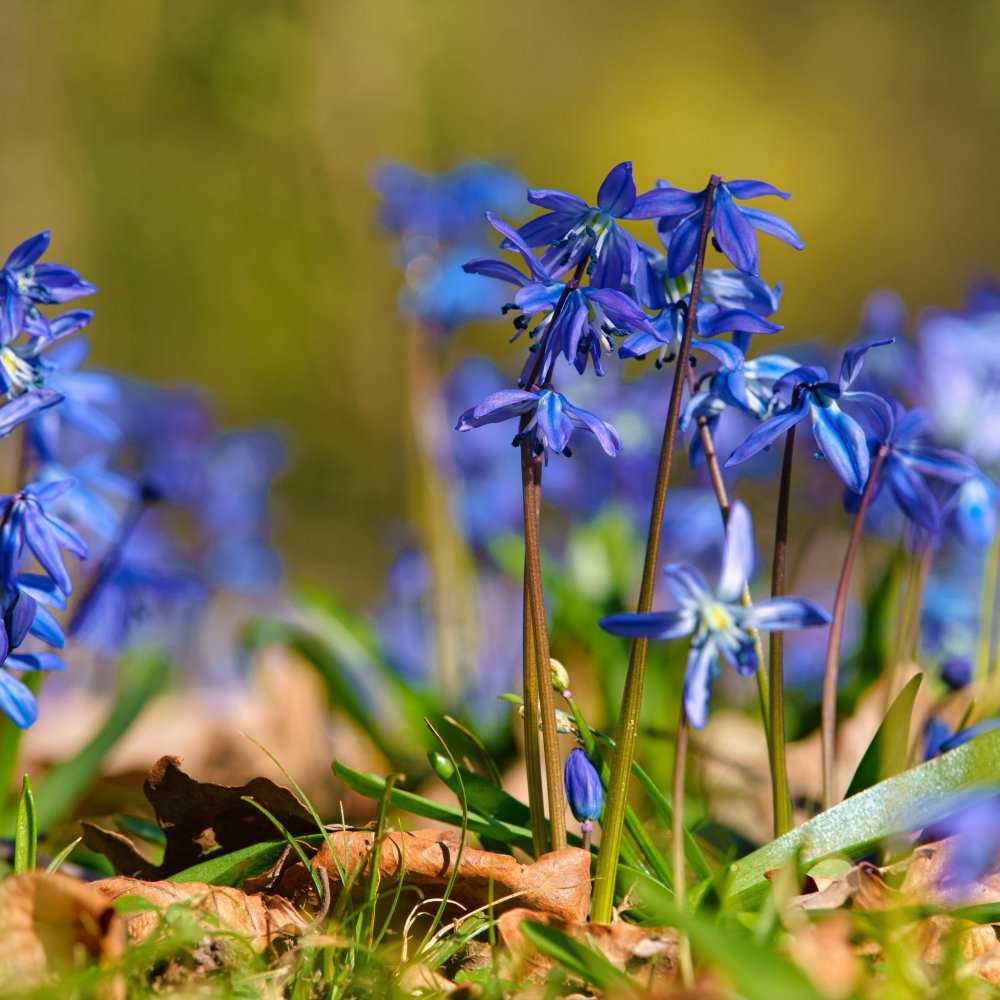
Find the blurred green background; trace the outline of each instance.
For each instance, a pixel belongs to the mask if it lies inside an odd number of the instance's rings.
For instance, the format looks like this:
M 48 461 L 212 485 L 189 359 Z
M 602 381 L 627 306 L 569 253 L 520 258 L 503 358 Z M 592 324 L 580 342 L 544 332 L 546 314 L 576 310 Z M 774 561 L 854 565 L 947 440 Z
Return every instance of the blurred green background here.
M 848 337 L 867 291 L 886 284 L 899 290 L 911 307 L 957 303 L 968 280 L 1000 264 L 996 177 L 1000 138 L 1000 6 L 995 0 L 674 4 L 670 2 L 365 0 L 0 0 L 0 98 L 2 102 L 0 249 L 46 226 L 54 231 L 52 259 L 71 264 L 102 288 L 92 333 L 94 361 L 156 380 L 196 380 L 216 397 L 225 422 L 277 420 L 295 440 L 293 469 L 280 486 L 280 537 L 293 575 L 327 582 L 361 600 L 374 595 L 394 541 L 386 526 L 404 508 L 403 357 L 391 244 L 375 226 L 371 171 L 385 157 L 440 171 L 473 157 L 501 157 L 534 185 L 569 189 L 591 200 L 610 165 L 631 157 L 641 190 L 660 177 L 694 188 L 711 173 L 764 178 L 795 193 L 786 213 L 808 246 L 802 255 L 767 240 L 762 273 L 786 288 L 781 317 L 793 336 Z M 463 342 L 505 344 L 508 326 Z

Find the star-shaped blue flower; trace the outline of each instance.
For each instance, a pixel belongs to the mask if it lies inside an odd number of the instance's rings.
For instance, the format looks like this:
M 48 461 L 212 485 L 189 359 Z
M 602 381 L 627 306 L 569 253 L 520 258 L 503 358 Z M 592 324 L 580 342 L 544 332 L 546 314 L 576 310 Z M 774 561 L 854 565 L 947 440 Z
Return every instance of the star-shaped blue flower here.
M 717 247 L 738 270 L 753 275 L 759 274 L 758 248 L 755 230 L 774 236 L 796 249 L 803 249 L 804 245 L 792 227 L 774 213 L 736 204 L 735 199 L 743 200 L 772 194 L 786 200 L 791 196 L 766 182 L 741 179 L 720 182 L 712 199 L 710 225 Z M 678 276 L 691 266 L 697 253 L 698 239 L 707 191 L 689 192 L 660 181 L 655 189 L 637 197 L 628 217 L 634 219 L 659 219 L 658 228 L 668 253 L 669 273 Z
M 747 608 L 740 603 L 743 587 L 752 574 L 754 549 L 751 516 L 743 503 L 735 502 L 731 510 L 726 535 L 719 583 L 713 592 L 698 570 L 687 564 L 672 564 L 666 567 L 667 582 L 680 604 L 680 609 L 659 612 L 615 614 L 599 620 L 600 627 L 613 634 L 635 638 L 668 639 L 691 635 L 692 639 L 684 679 L 684 705 L 689 721 L 694 728 L 701 728 L 707 720 L 710 682 L 718 672 L 720 657 L 726 660 L 743 676 L 751 675 L 758 667 L 752 630 L 781 631 L 829 624 L 831 616 L 812 601 L 798 597 L 776 597 Z
M 570 455 L 568 445 L 574 429 L 582 429 L 593 435 L 607 454 L 613 457 L 622 448 L 620 435 L 613 426 L 590 412 L 572 405 L 563 395 L 553 390 L 531 391 L 516 389 L 505 389 L 490 394 L 478 405 L 467 410 L 460 417 L 455 429 L 466 432 L 475 427 L 530 415 L 523 428 L 513 440 L 516 445 L 524 438 L 531 439 L 536 454 L 546 454 L 550 451 Z

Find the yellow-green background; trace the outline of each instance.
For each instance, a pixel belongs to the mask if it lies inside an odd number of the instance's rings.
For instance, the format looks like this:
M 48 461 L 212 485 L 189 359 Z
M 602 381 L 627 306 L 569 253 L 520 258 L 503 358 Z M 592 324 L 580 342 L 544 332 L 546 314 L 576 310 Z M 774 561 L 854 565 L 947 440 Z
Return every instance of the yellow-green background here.
M 895 286 L 912 307 L 956 303 L 967 280 L 1000 263 L 997 190 L 1000 116 L 1000 7 L 995 0 L 739 3 L 417 0 L 0 0 L 0 244 L 4 248 L 44 226 L 54 230 L 53 259 L 72 264 L 102 287 L 92 334 L 95 361 L 157 379 L 199 381 L 216 396 L 225 420 L 277 419 L 295 436 L 294 468 L 281 485 L 282 541 L 294 571 L 370 597 L 391 545 L 386 521 L 402 509 L 402 358 L 390 245 L 373 224 L 372 166 L 381 158 L 399 158 L 429 169 L 444 169 L 465 158 L 502 156 L 535 185 L 567 188 L 589 199 L 611 164 L 631 157 L 641 188 L 662 176 L 687 187 L 702 184 L 710 172 L 766 179 L 795 192 L 786 213 L 808 245 L 801 255 L 775 244 L 763 249 L 764 274 L 785 284 L 783 319 L 793 335 L 847 336 L 868 289 Z

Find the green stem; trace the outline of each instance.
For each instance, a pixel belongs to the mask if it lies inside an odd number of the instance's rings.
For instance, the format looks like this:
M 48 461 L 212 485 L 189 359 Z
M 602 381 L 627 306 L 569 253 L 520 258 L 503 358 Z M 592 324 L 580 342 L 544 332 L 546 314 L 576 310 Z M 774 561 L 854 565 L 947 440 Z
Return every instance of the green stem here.
M 823 809 L 829 809 L 834 803 L 834 761 L 836 737 L 836 705 L 838 670 L 850 579 L 866 515 L 871 502 L 882 466 L 888 453 L 888 447 L 883 444 L 879 448 L 870 469 L 850 536 L 837 588 L 824 669 L 821 714 L 821 736 L 823 795 Z
M 626 804 L 624 820 L 625 828 L 640 852 L 644 855 L 651 870 L 665 884 L 670 884 L 670 872 L 660 852 L 656 847 L 635 811 L 630 805 Z M 610 785 L 611 770 L 598 749 L 594 735 L 571 692 L 567 690 L 563 694 L 572 715 L 586 755 L 597 771 L 605 791 Z
M 601 846 L 595 878 L 592 919 L 598 922 L 608 922 L 612 914 L 614 889 L 629 781 L 638 732 L 648 641 L 644 638 L 635 638 L 632 643 L 615 740 L 616 746 L 608 798 L 605 809 Z M 659 458 L 637 612 L 646 614 L 651 610 L 659 553 L 661 533 L 686 372 L 688 368 L 695 316 L 700 296 L 714 195 L 721 179 L 713 174 L 706 189 L 690 298 L 678 354 Z
M 684 805 L 686 764 L 689 730 L 684 702 L 682 698 L 677 730 L 672 785 L 672 851 L 673 883 L 676 906 L 682 913 L 685 905 L 686 883 L 686 872 L 684 842 Z M 682 983 L 686 990 L 691 990 L 693 983 L 693 974 L 689 942 L 683 934 L 678 942 L 678 952 Z
M 792 828 L 792 810 L 788 782 L 785 747 L 785 731 L 783 677 L 783 633 L 773 630 L 770 635 L 769 654 L 769 681 L 770 721 L 768 742 L 771 768 L 774 836 L 778 838 Z M 794 454 L 795 425 L 787 431 L 784 446 L 776 518 L 772 574 L 771 597 L 783 596 L 786 591 L 786 565 L 791 479 Z
M 984 571 L 980 612 L 980 626 L 977 644 L 975 678 L 982 678 L 994 675 L 995 667 L 991 654 L 996 623 L 994 617 L 1000 572 L 1000 529 L 994 533 L 989 550 Z
M 554 694 L 551 679 L 548 636 L 540 558 L 539 523 L 542 459 L 534 453 L 531 441 L 524 438 L 521 443 L 522 481 L 524 488 L 525 588 L 530 616 L 537 687 L 538 711 L 541 717 L 542 747 L 549 810 L 551 850 L 556 851 L 566 847 L 565 795 L 562 777 L 562 760 L 556 727 Z M 538 724 L 533 704 L 530 709 L 526 708 L 526 719 L 530 714 L 532 724 Z

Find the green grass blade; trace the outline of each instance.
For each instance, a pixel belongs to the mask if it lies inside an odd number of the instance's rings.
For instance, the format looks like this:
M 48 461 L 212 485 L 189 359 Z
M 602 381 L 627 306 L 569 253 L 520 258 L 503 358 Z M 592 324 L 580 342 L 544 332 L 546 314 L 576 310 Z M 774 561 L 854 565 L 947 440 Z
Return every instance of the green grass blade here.
M 46 874 L 53 874 L 58 871 L 75 848 L 81 843 L 83 838 L 82 836 L 77 838 L 61 850 L 50 862 L 45 870 Z
M 17 808 L 15 827 L 14 860 L 13 864 L 14 874 L 18 875 L 35 869 L 37 861 L 38 826 L 34 799 L 30 777 L 25 773 L 22 782 L 22 788 Z
M 901 773 L 906 767 L 909 743 L 910 723 L 915 699 L 924 675 L 917 673 L 901 690 L 890 707 L 858 766 L 845 796 L 849 798 L 882 781 Z
M 392 774 L 386 778 L 385 790 L 378 802 L 369 867 L 369 875 L 366 886 L 364 904 L 367 911 L 367 947 L 371 951 L 375 940 L 376 906 L 379 884 L 379 868 L 386 829 L 390 798 L 393 787 L 402 775 Z M 400 876 L 399 883 L 404 880 Z
M 799 852 L 803 866 L 810 866 L 820 859 L 839 852 L 855 858 L 863 855 L 882 840 L 928 825 L 945 816 L 955 796 L 966 791 L 1000 785 L 1000 730 L 994 730 L 911 770 L 880 783 L 850 798 L 731 865 L 725 904 L 729 909 L 753 909 L 760 905 L 769 888 L 764 873 L 788 863 Z
M 87 745 L 71 758 L 53 767 L 39 784 L 36 793 L 38 825 L 43 831 L 57 819 L 67 816 L 74 803 L 99 772 L 104 758 L 128 730 L 151 699 L 165 689 L 168 665 L 159 651 L 145 651 L 126 656 L 120 666 L 122 685 L 109 714 L 101 728 Z
M 287 842 L 282 839 L 248 846 L 232 852 L 220 853 L 168 877 L 168 881 L 177 883 L 200 882 L 222 886 L 239 886 L 247 879 L 264 874 L 274 866 L 287 846 Z M 311 834 L 298 840 L 319 844 L 324 838 L 319 834 Z
M 616 966 L 601 952 L 551 926 L 525 919 L 520 925 L 520 929 L 525 938 L 539 951 L 567 971 L 608 996 L 619 998 L 638 997 L 640 992 L 638 984 Z

